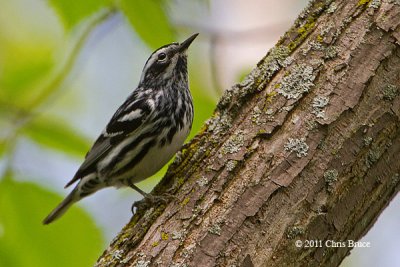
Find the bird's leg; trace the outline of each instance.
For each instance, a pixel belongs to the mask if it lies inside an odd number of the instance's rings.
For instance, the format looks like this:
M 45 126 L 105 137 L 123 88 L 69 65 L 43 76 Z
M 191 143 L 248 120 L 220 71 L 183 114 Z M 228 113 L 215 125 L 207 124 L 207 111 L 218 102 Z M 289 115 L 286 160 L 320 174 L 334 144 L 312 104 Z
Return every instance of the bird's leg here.
M 134 212 L 135 208 L 137 209 L 141 208 L 145 208 L 149 206 L 150 206 L 153 201 L 151 201 L 153 196 L 145 192 L 135 185 L 129 180 L 128 181 L 128 185 L 133 189 L 138 192 L 144 197 L 142 200 L 136 201 L 132 204 L 131 209 L 132 214 L 136 213 Z
M 153 205 L 161 203 L 165 204 L 169 202 L 168 201 L 172 199 L 176 199 L 177 198 L 173 195 L 167 193 L 160 196 L 155 196 L 145 192 L 136 186 L 130 181 L 129 182 L 129 186 L 136 191 L 145 197 L 142 200 L 136 201 L 132 204 L 131 210 L 134 215 L 134 210 L 137 209 L 144 209 L 148 208 Z
M 151 195 L 145 192 L 139 188 L 131 182 L 129 182 L 129 186 L 133 189 L 140 193 L 143 197 L 147 198 L 151 197 Z

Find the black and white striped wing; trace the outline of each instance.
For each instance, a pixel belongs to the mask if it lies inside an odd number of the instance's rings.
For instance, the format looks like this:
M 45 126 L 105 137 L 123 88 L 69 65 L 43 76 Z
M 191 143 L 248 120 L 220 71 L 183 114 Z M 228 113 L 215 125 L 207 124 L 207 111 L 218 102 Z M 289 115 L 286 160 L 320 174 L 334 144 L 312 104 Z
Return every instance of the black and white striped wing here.
M 65 187 L 69 186 L 81 178 L 91 173 L 96 171 L 97 163 L 108 154 L 113 147 L 135 131 L 139 131 L 147 122 L 154 110 L 154 102 L 143 95 L 139 94 L 133 93 L 119 108 L 87 154 L 84 161 L 72 179 Z

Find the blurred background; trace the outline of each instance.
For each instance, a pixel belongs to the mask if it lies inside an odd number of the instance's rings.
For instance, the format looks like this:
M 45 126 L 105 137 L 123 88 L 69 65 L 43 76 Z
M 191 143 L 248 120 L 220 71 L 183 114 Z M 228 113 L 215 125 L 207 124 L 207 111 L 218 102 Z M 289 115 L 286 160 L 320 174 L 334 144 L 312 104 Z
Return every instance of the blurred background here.
M 304 0 L 255 0 L 251 1 L 237 0 L 194 1 L 176 0 L 121 1 L 101 0 L 71 1 L 67 0 L 0 0 L 0 213 L 0 266 L 92 266 L 111 240 L 131 217 L 130 206 L 142 197 L 130 189 L 104 189 L 75 205 L 60 220 L 49 226 L 42 226 L 41 221 L 70 191 L 63 188 L 81 164 L 85 154 L 117 108 L 137 85 L 144 63 L 153 50 L 166 43 L 183 40 L 196 31 L 201 33 L 189 50 L 189 80 L 195 104 L 195 123 L 190 137 L 194 136 L 204 122 L 211 114 L 221 93 L 246 75 L 287 30 L 308 1 Z M 398 248 L 400 213 L 400 199 L 396 198 L 389 206 L 363 240 L 371 242 L 371 248 L 354 249 L 341 266 L 400 266 Z M 157 174 L 137 186 L 149 193 L 165 172 L 166 167 Z

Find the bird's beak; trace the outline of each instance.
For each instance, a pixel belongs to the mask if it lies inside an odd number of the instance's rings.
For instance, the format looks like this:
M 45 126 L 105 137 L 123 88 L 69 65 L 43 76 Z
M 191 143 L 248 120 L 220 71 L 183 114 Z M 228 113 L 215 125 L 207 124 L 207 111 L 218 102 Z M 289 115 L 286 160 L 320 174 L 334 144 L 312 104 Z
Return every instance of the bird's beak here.
M 186 50 L 197 36 L 198 36 L 199 33 L 196 33 L 194 34 L 187 39 L 181 43 L 180 44 L 179 51 L 181 52 Z

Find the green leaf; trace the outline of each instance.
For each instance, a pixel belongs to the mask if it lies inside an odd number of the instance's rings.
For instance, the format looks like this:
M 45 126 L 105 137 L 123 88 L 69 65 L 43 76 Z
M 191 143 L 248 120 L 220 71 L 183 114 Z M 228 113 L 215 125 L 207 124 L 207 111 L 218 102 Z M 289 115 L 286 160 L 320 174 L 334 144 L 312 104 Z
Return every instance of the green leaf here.
M 96 259 L 101 254 L 103 242 L 100 232 L 87 214 L 77 207 L 73 207 L 59 220 L 48 226 L 40 224 L 44 217 L 61 201 L 60 197 L 43 189 L 32 183 L 26 183 L 16 182 L 9 178 L 0 181 L 0 266 L 14 267 L 25 266 L 57 267 L 82 266 L 92 266 Z
M 22 44 L 13 43 L 9 43 L 3 46 L 4 50 L 0 52 L 0 56 L 3 60 L 1 65 L 2 70 L 0 74 L 0 99 L 6 102 L 15 104 L 17 106 L 24 106 L 24 104 L 28 103 L 37 92 L 37 86 L 42 83 L 44 79 L 48 74 L 53 66 L 53 60 L 51 56 L 52 50 L 50 47 L 46 47 L 46 44 L 39 45 L 26 43 Z
M 160 46 L 174 41 L 174 35 L 166 13 L 162 1 L 158 0 L 121 0 L 121 9 L 134 29 L 147 45 L 153 49 L 160 47 Z
M 5 140 L 0 139 L 0 161 L 1 159 L 5 153 L 6 151 L 6 144 Z
M 88 151 L 90 147 L 90 142 L 85 138 L 81 136 L 77 130 L 73 129 L 63 121 L 57 120 L 53 118 L 41 117 L 35 119 L 23 130 L 23 134 L 24 134 L 36 142 L 45 146 L 49 148 L 57 150 L 71 155 L 80 157 Z
M 101 9 L 101 8 L 106 6 L 110 1 L 108 0 L 88 0 L 82 1 L 60 0 L 48 0 L 48 2 L 53 9 L 57 12 L 64 24 L 67 29 L 71 29 L 82 20 L 88 17 Z

